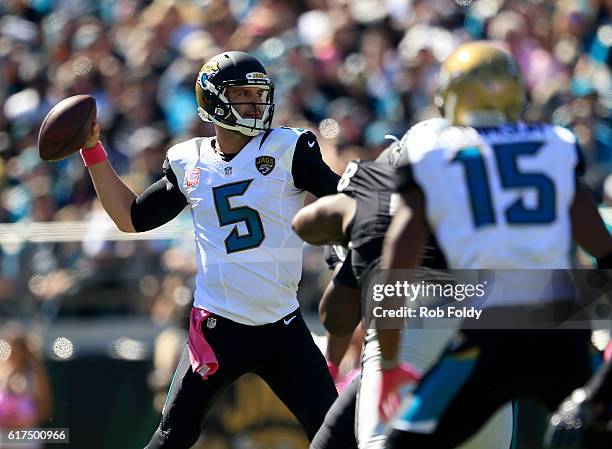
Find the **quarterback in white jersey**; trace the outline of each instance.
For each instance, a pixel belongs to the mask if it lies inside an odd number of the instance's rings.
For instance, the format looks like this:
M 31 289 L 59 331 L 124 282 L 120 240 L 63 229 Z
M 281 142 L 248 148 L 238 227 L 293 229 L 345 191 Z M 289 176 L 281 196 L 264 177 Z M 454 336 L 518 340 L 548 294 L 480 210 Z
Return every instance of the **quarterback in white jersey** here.
M 189 203 L 193 219 L 199 268 L 196 280 L 195 307 L 203 308 L 237 322 L 249 325 L 267 324 L 278 320 L 297 309 L 296 290 L 301 276 L 303 243 L 290 227 L 291 219 L 303 204 L 306 191 L 295 185 L 292 172 L 295 151 L 316 152 L 316 139 L 312 133 L 289 128 L 278 128 L 257 135 L 230 161 L 223 161 L 213 147 L 214 138 L 196 138 L 172 147 L 168 152 L 169 167 L 179 180 L 178 186 Z
M 299 420 L 309 438 L 314 436 L 337 393 L 324 359 L 301 316 L 296 295 L 301 274 L 303 244 L 291 228 L 291 218 L 303 204 L 307 191 L 319 196 L 334 193 L 339 178 L 323 161 L 315 135 L 303 129 L 272 128 L 274 87 L 263 65 L 250 54 L 228 51 L 213 57 L 203 65 L 196 79 L 195 88 L 200 118 L 214 124 L 215 137 L 192 139 L 169 148 L 163 169 L 165 176 L 138 197 L 119 179 L 106 159 L 104 150 L 98 141 L 99 127 L 94 124 L 94 131 L 81 153 L 88 167 L 101 203 L 120 229 L 127 232 L 144 232 L 168 222 L 187 206 L 191 209 L 198 262 L 198 269 L 188 340 L 175 373 L 158 428 L 146 449 L 189 449 L 201 434 L 202 423 L 219 396 L 228 386 L 245 373 L 254 373 L 262 377 Z
M 570 131 L 545 124 L 527 124 L 519 121 L 524 102 L 522 82 L 516 63 L 508 53 L 488 42 L 472 42 L 460 46 L 444 63 L 441 70 L 439 103 L 445 119 L 421 123 L 406 134 L 400 143 L 405 147 L 406 163 L 398 169 L 398 188 L 403 200 L 388 231 L 382 268 L 413 268 L 418 265 L 424 243 L 430 232 L 434 234 L 451 269 L 569 269 L 572 237 L 601 261 L 608 260 L 612 249 L 612 241 L 587 190 L 577 178 L 581 165 L 575 138 Z M 576 387 L 582 385 L 590 375 L 589 330 L 523 329 L 468 329 L 462 327 L 440 358 L 419 383 L 410 402 L 404 404 L 391 423 L 393 430 L 387 442 L 387 448 L 418 447 L 451 449 L 471 436 L 505 402 L 522 396 L 539 400 L 552 411 Z M 383 378 L 379 403 L 382 410 L 387 410 L 402 376 L 397 363 L 398 330 L 380 330 Z M 514 279 L 515 288 L 507 292 L 502 302 L 492 302 L 486 312 L 499 313 L 540 310 L 539 297 L 532 292 L 521 292 L 521 279 Z M 566 305 L 564 297 L 551 296 L 546 304 Z M 539 271 L 533 270 L 526 275 L 537 278 Z

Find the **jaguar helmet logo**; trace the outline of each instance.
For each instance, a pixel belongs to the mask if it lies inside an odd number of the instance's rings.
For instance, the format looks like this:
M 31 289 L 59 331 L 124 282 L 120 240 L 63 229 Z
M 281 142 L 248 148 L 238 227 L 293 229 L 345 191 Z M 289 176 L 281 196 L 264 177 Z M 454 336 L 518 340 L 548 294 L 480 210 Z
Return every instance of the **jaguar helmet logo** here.
M 206 74 L 209 77 L 214 74 L 218 72 L 220 68 L 219 62 L 215 60 L 211 60 L 205 64 L 202 70 L 202 72 Z

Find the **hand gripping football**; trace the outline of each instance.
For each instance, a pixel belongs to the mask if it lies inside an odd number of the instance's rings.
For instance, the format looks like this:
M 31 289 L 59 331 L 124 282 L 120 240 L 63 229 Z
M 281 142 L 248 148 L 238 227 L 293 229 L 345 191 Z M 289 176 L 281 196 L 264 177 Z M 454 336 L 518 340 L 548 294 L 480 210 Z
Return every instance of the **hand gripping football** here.
M 46 161 L 57 161 L 79 151 L 92 133 L 92 126 L 96 119 L 97 112 L 95 99 L 89 95 L 77 95 L 66 98 L 56 105 L 47 115 L 42 123 L 38 138 L 38 145 L 40 158 Z

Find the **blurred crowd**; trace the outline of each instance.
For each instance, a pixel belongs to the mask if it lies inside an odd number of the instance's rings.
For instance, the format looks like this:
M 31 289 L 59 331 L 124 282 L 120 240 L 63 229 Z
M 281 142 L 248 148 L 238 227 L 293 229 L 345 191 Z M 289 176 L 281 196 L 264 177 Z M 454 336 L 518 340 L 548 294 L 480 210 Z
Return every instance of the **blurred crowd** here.
M 71 310 L 81 316 L 128 307 L 151 314 L 161 323 L 182 316 L 190 302 L 191 278 L 196 270 L 191 239 L 106 242 L 109 224 L 95 198 L 91 180 L 77 156 L 50 165 L 38 159 L 36 140 L 41 121 L 55 103 L 71 95 L 89 93 L 96 98 L 102 138 L 114 167 L 137 193 L 159 178 L 166 150 L 174 143 L 198 135 L 211 135 L 212 127 L 198 119 L 193 88 L 196 74 L 205 60 L 225 49 L 249 51 L 265 63 L 275 84 L 275 125 L 302 126 L 318 133 L 325 159 L 339 173 L 351 158 L 373 159 L 386 144 L 385 134 L 401 135 L 412 123 L 438 115 L 434 102 L 439 64 L 461 42 L 473 39 L 494 39 L 502 42 L 517 58 L 527 84 L 530 102 L 525 118 L 535 121 L 548 121 L 570 128 L 577 134 L 587 161 L 586 180 L 604 203 L 612 206 L 612 149 L 610 48 L 612 44 L 612 1 L 605 0 L 181 0 L 1 0 L 0 5 L 0 223 L 88 222 L 82 242 L 51 242 L 3 241 L 0 247 L 0 315 L 27 316 L 41 310 L 48 315 L 58 314 L 57 298 L 73 306 Z M 319 253 L 306 250 L 304 283 L 320 284 L 322 263 Z M 133 301 L 109 301 L 114 290 L 129 285 Z M 306 306 L 318 300 L 317 289 L 305 289 L 300 298 Z
M 0 329 L 0 429 L 9 429 L 35 427 L 40 423 L 45 421 L 50 417 L 52 406 L 51 390 L 47 373 L 40 356 L 40 342 L 36 342 L 32 335 L 27 335 L 24 329 L 16 323 L 8 323 Z M 23 447 L 25 449 L 38 449 L 42 445 L 36 444 L 12 445 L 5 441 L 3 447 L 9 448 Z

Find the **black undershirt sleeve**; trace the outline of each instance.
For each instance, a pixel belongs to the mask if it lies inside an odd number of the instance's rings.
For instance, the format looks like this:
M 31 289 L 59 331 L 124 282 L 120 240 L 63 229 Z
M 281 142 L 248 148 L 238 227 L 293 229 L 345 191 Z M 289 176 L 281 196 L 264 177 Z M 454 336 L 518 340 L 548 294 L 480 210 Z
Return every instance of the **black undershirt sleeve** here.
M 158 227 L 170 221 L 178 215 L 184 208 L 188 204 L 187 200 L 178 187 L 178 181 L 170 166 L 169 161 L 166 159 L 163 166 L 165 176 L 147 188 L 143 194 L 136 198 L 131 207 L 131 218 L 134 229 L 138 232 L 144 232 Z
M 297 141 L 292 164 L 292 173 L 295 186 L 299 189 L 308 191 L 318 197 L 337 193 L 337 185 L 340 177 L 332 171 L 322 158 L 320 148 L 315 135 L 311 132 L 307 131 L 300 136 Z

